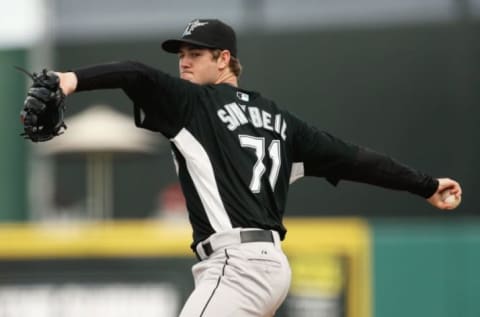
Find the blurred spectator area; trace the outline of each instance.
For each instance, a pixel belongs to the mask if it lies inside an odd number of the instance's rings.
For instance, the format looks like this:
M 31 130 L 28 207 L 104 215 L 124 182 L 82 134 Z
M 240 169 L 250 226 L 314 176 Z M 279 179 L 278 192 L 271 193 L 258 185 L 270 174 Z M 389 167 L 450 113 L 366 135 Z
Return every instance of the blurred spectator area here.
M 194 18 L 203 17 L 212 17 L 212 8 L 214 8 L 214 15 L 232 23 L 239 32 L 247 31 L 253 29 L 273 32 L 296 31 L 304 29 L 313 29 L 343 26 L 356 27 L 377 25 L 381 26 L 433 22 L 445 22 L 456 20 L 460 17 L 480 15 L 480 0 L 426 0 L 422 1 L 410 0 L 397 1 L 393 0 L 341 0 L 337 1 L 323 0 L 304 0 L 297 2 L 286 0 L 248 0 L 226 1 L 217 0 L 195 1 L 184 0 L 174 1 L 164 1 L 142 0 L 133 2 L 125 0 L 84 1 L 66 0 L 56 0 L 54 25 L 58 39 L 66 41 L 90 40 L 100 38 L 148 36 L 165 33 L 179 33 L 179 26 Z

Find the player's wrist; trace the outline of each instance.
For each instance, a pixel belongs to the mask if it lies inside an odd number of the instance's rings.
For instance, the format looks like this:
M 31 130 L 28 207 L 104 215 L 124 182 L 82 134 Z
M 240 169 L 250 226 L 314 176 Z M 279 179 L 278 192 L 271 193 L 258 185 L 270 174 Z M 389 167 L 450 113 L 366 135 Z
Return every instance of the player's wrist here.
M 65 95 L 67 95 L 67 96 L 71 94 L 75 91 L 77 87 L 78 81 L 76 74 L 73 72 L 69 72 L 63 73 L 57 72 L 56 74 L 59 76 L 60 80 L 60 87 Z

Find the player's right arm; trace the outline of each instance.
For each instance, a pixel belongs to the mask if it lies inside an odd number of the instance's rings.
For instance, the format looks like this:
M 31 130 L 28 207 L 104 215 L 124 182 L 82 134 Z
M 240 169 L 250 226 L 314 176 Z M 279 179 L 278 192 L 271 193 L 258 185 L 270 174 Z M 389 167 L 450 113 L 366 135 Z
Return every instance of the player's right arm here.
M 74 69 L 72 72 L 58 73 L 60 77 L 60 85 L 66 95 L 76 92 L 104 89 L 122 89 L 133 102 L 135 110 L 135 123 L 140 127 L 161 132 L 166 136 L 170 138 L 176 135 L 185 123 L 189 119 L 193 101 L 200 88 L 196 85 L 181 79 L 173 77 L 159 70 L 138 62 L 127 61 L 101 64 Z

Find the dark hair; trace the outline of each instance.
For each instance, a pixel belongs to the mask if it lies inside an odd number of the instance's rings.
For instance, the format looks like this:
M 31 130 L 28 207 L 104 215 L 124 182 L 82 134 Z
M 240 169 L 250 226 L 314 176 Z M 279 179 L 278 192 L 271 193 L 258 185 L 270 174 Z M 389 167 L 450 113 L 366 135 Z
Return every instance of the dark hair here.
M 232 72 L 237 78 L 240 77 L 240 76 L 242 72 L 242 66 L 239 59 L 231 55 L 230 61 L 229 63 L 229 67 Z M 216 59 L 218 59 L 222 50 L 220 49 L 211 49 L 213 58 Z

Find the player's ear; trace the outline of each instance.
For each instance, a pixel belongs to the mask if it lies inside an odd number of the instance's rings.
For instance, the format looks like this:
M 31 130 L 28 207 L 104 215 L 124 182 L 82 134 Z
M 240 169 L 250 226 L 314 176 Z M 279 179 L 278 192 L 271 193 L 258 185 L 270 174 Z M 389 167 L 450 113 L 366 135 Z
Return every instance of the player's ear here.
M 219 68 L 220 69 L 222 70 L 228 67 L 230 62 L 231 56 L 230 51 L 226 50 L 222 50 L 224 51 L 221 51 L 219 56 L 217 60 L 217 64 Z

